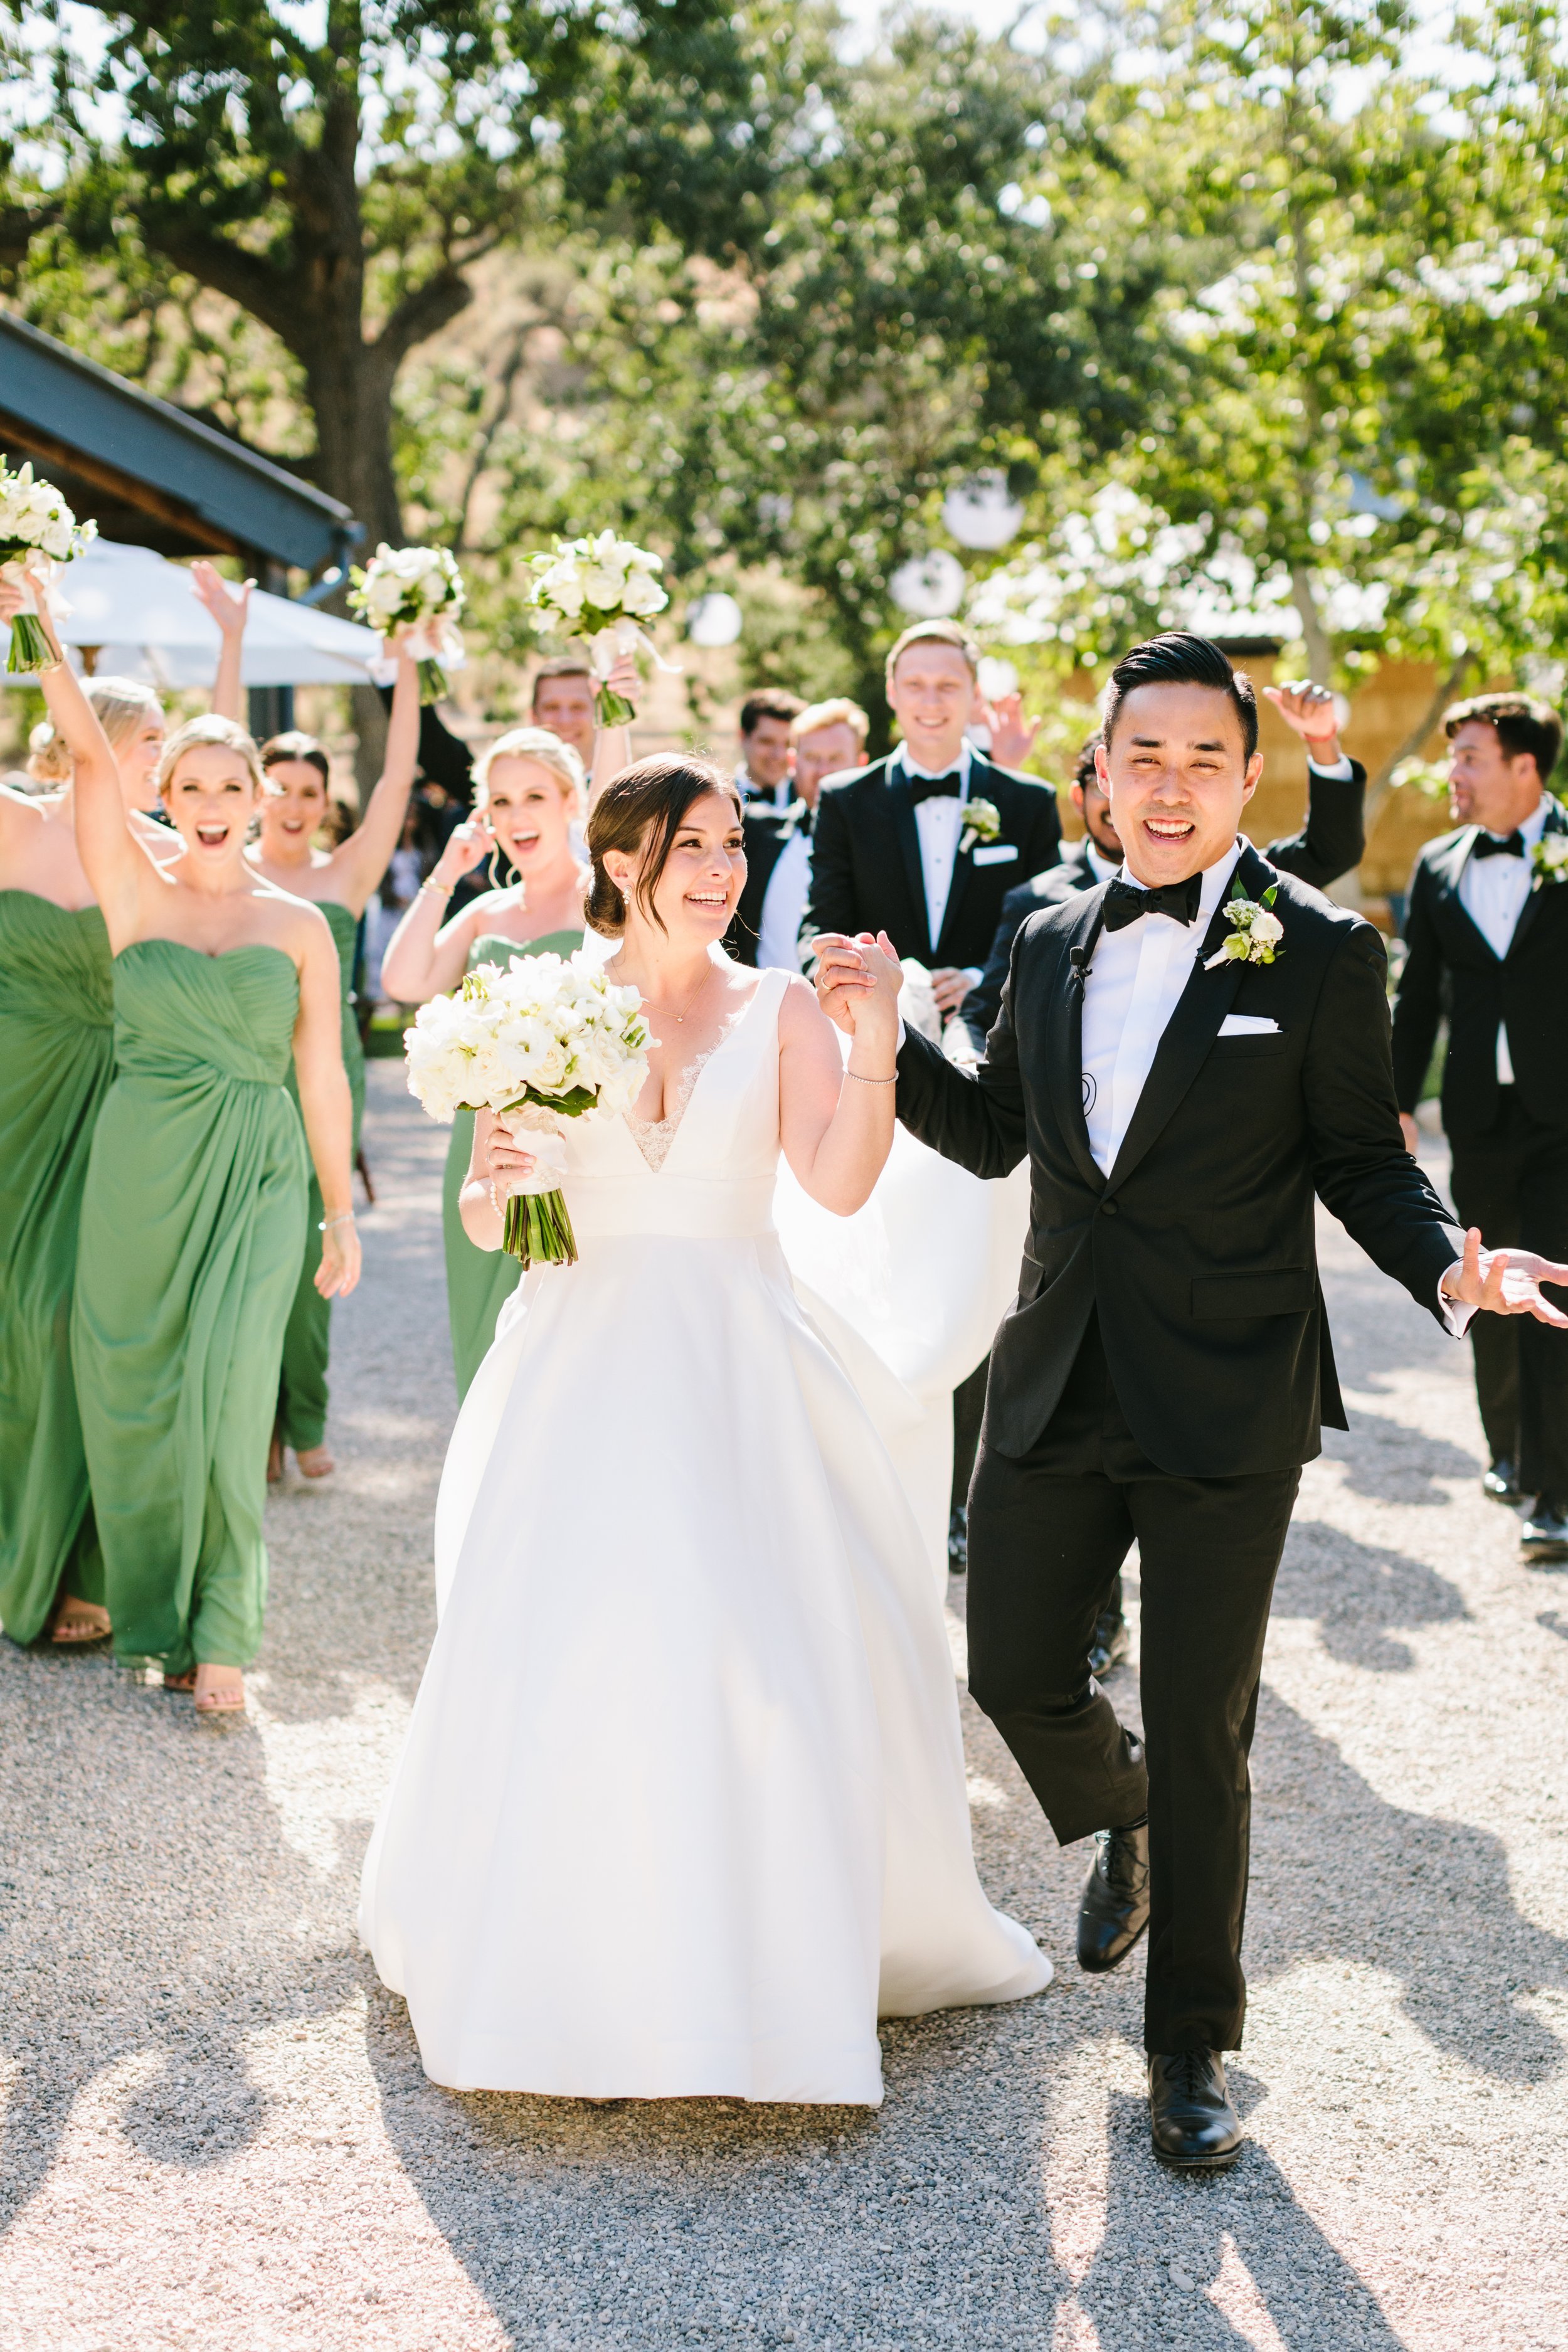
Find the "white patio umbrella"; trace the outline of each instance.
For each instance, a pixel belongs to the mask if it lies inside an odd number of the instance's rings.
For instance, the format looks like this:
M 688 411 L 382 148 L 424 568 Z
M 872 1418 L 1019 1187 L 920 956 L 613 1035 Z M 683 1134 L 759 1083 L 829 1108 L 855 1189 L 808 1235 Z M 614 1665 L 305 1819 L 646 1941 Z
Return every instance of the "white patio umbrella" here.
M 222 643 L 217 626 L 194 594 L 188 569 L 143 548 L 99 540 L 61 571 L 58 588 L 72 612 L 58 624 L 63 645 L 93 649 L 96 672 L 145 678 L 161 688 L 211 687 Z M 379 656 L 380 642 L 373 630 L 258 590 L 252 593 L 242 656 L 242 680 L 248 687 L 365 682 Z

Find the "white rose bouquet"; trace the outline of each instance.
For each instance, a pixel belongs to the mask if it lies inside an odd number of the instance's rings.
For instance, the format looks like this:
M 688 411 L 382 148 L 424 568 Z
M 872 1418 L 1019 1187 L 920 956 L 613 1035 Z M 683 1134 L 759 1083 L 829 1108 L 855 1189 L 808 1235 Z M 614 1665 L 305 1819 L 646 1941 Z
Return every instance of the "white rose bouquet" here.
M 0 568 L 11 584 L 21 586 L 29 602 L 12 622 L 7 673 L 45 673 L 59 666 L 37 617 L 41 604 L 59 617 L 70 609 L 52 589 L 59 567 L 79 553 L 98 534 L 95 521 L 79 523 L 59 492 L 45 479 L 35 478 L 29 460 L 13 474 L 0 457 Z
M 367 566 L 353 568 L 350 604 L 386 642 L 399 628 L 412 631 L 408 648 L 418 663 L 421 703 L 435 703 L 446 690 L 447 673 L 463 666 L 466 656 L 462 637 L 455 624 L 467 601 L 461 572 L 448 550 L 414 547 L 395 550 L 383 542 Z
M 595 717 L 600 726 L 622 725 L 633 716 L 632 706 L 605 685 L 617 659 L 642 646 L 662 667 L 668 668 L 639 624 L 667 607 L 669 598 L 656 575 L 662 571 L 662 559 L 606 530 L 596 537 L 555 542 L 553 552 L 530 558 L 535 576 L 530 600 L 541 614 L 542 625 L 585 640 L 596 688 Z
M 531 1130 L 535 1168 L 506 1202 L 503 1248 L 523 1263 L 574 1263 L 578 1254 L 560 1181 L 565 1167 L 562 1118 L 626 1110 L 637 1099 L 647 1079 L 648 1033 L 637 990 L 611 984 L 599 963 L 580 950 L 567 961 L 553 954 L 512 957 L 506 972 L 483 965 L 467 976 L 460 991 L 423 1004 L 405 1036 L 409 1089 L 436 1120 L 448 1125 L 458 1108 L 505 1113 Z

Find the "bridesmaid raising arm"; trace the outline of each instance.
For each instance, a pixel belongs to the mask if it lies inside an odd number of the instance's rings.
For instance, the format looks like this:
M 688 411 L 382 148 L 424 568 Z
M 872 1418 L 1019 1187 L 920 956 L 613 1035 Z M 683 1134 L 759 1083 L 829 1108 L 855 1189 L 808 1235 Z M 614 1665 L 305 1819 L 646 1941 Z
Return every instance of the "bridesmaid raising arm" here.
M 63 664 L 43 681 L 56 723 L 83 748 L 73 794 L 79 854 L 104 915 L 114 961 L 116 1074 L 97 1122 L 83 1195 L 70 1344 L 116 1653 L 125 1663 L 161 1664 L 164 1688 L 194 1689 L 198 1717 L 233 1716 L 244 1710 L 242 1671 L 259 1647 L 268 1570 L 262 1534 L 266 1447 L 275 1406 L 283 1332 L 303 1245 L 306 1186 L 299 1119 L 283 1087 L 291 1050 L 327 1226 L 318 1286 L 326 1296 L 353 1288 L 360 1265 L 350 1199 L 350 1096 L 340 1051 L 338 960 L 323 917 L 257 876 L 243 857 L 247 831 L 265 787 L 254 745 L 235 722 L 216 716 L 190 722 L 165 745 L 156 782 L 180 845 L 161 867 L 132 835 L 112 767 L 88 743 L 79 684 Z

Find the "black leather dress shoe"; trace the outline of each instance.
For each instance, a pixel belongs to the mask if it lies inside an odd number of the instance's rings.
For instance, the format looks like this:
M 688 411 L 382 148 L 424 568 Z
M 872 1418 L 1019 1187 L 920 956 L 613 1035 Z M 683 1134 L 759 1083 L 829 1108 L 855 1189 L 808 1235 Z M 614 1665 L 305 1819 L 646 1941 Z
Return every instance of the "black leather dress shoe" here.
M 1079 1967 L 1090 1973 L 1106 1973 L 1123 1959 L 1147 1927 L 1150 1910 L 1148 1829 L 1144 1826 L 1098 1832 L 1096 1857 L 1083 1885 L 1078 1924 L 1077 1951 Z
M 1489 1497 L 1510 1507 L 1518 1505 L 1522 1498 L 1515 1464 L 1506 1456 L 1500 1456 L 1492 1462 L 1482 1479 L 1483 1492 Z
M 1097 1620 L 1088 1658 L 1089 1673 L 1100 1681 L 1128 1656 L 1130 1645 L 1129 1630 L 1125 1620 L 1119 1612 L 1106 1611 Z
M 1554 1497 L 1542 1494 L 1528 1511 L 1521 1525 L 1521 1553 L 1526 1562 L 1535 1563 L 1568 1559 L 1568 1506 Z
M 1229 2101 L 1223 2061 L 1217 2053 L 1202 2051 L 1149 2057 L 1149 2091 L 1152 2147 L 1160 2161 L 1177 2169 L 1215 2170 L 1228 2168 L 1239 2155 L 1243 2137 L 1240 2121 Z

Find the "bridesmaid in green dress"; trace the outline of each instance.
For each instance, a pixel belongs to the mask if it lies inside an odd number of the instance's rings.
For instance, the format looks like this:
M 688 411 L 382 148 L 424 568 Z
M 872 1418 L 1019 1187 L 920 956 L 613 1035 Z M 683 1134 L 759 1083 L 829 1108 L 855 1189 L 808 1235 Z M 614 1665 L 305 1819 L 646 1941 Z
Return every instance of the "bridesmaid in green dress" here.
M 584 773 L 578 752 L 542 729 L 524 728 L 502 736 L 475 764 L 476 816 L 455 831 L 387 945 L 382 966 L 383 987 L 400 1003 L 416 1003 L 455 988 L 476 962 L 503 963 L 520 951 L 569 953 L 584 944 L 584 897 L 589 876 L 572 845 L 571 823 L 581 816 Z M 458 1196 L 469 1168 L 473 1114 L 459 1111 L 454 1122 L 443 1183 L 443 1214 L 451 1340 L 459 1399 L 465 1394 L 493 1339 L 497 1316 L 521 1276 L 521 1266 L 503 1253 L 480 1251 L 467 1238 L 458 1211 Z M 442 927 L 446 901 L 456 886 L 494 847 L 504 853 L 522 879 L 510 887 L 485 892 Z
M 254 745 L 236 722 L 215 716 L 189 722 L 165 746 L 156 782 L 179 845 L 160 866 L 129 824 L 107 746 L 88 753 L 89 716 L 77 682 L 63 664 L 42 681 L 56 722 L 85 738 L 73 787 L 78 849 L 101 909 L 113 957 L 116 1072 L 97 1119 L 82 1197 L 70 1341 L 78 1402 L 117 1655 L 163 1664 L 164 1687 L 193 1688 L 201 1717 L 243 1711 L 243 1670 L 259 1643 L 266 1587 L 265 1464 L 285 1324 L 303 1245 L 306 1180 L 300 1119 L 284 1085 L 292 1049 L 304 1124 L 327 1214 L 320 1286 L 328 1295 L 351 1290 L 360 1269 L 350 1190 L 351 1099 L 340 1046 L 340 982 L 331 930 L 318 910 L 270 886 L 245 862 L 246 834 L 266 787 Z M 15 609 L 14 593 L 0 584 L 0 617 Z
M 46 1631 L 59 1647 L 99 1642 L 110 1632 L 69 1357 L 69 1324 L 80 1201 L 94 1125 L 112 1072 L 111 958 L 104 923 L 77 850 L 71 786 L 79 759 L 101 760 L 107 745 L 124 810 L 155 856 L 176 846 L 167 830 L 141 814 L 155 799 L 152 780 L 166 738 L 159 698 L 142 682 L 102 676 L 86 684 L 87 715 L 78 696 L 35 747 L 28 768 L 47 790 L 27 795 L 0 785 L 0 1627 L 22 1643 Z M 224 633 L 214 708 L 237 711 L 240 691 L 239 648 L 248 592 L 230 593 L 208 565 L 195 566 L 193 586 Z
M 279 735 L 261 747 L 261 761 L 271 791 L 262 803 L 259 837 L 247 852 L 248 861 L 269 883 L 319 907 L 332 931 L 340 964 L 342 1048 L 353 1103 L 353 1150 L 357 1153 L 364 1098 L 364 1059 L 351 988 L 359 922 L 399 842 L 415 774 L 419 731 L 418 672 L 414 659 L 399 652 L 384 768 L 357 829 L 332 850 L 315 845 L 329 814 L 329 763 L 321 743 L 302 732 Z M 312 1179 L 303 1259 L 285 1334 L 276 1426 L 267 1468 L 269 1481 L 282 1477 L 285 1447 L 293 1448 L 301 1475 L 315 1482 L 331 1475 L 335 1465 L 325 1443 L 331 1301 L 316 1287 L 322 1211 L 319 1190 Z M 292 1066 L 288 1086 L 298 1097 Z

